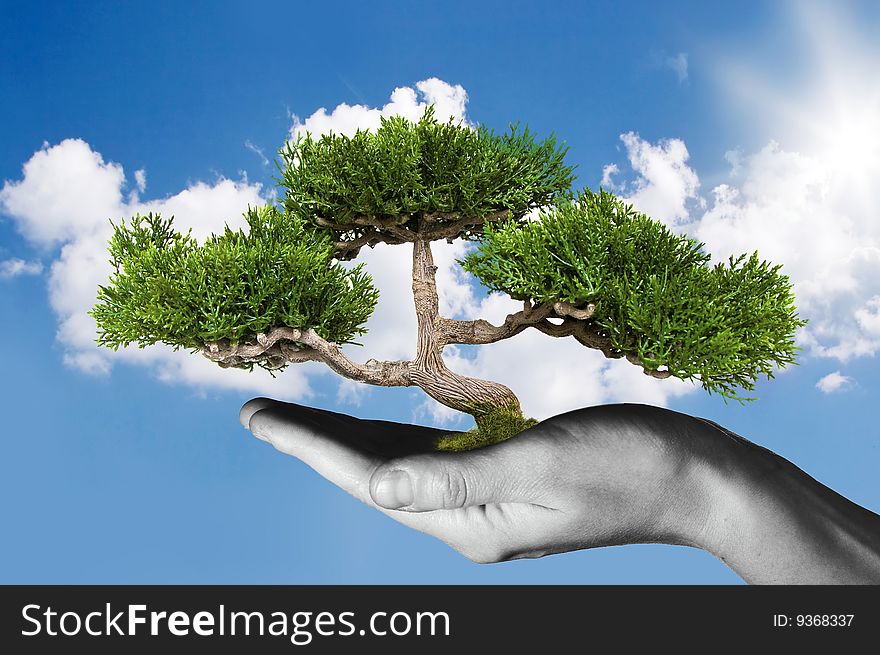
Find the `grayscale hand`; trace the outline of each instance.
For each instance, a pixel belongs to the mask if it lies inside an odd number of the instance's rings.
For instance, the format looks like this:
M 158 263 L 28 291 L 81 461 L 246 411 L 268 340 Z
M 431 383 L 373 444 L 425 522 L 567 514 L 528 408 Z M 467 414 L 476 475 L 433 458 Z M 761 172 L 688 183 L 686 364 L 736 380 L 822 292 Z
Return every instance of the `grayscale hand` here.
M 749 582 L 880 582 L 880 518 L 827 489 L 782 458 L 706 420 L 646 405 L 610 405 L 588 408 L 553 417 L 507 441 L 465 453 L 434 453 L 432 443 L 448 431 L 391 422 L 364 420 L 337 413 L 260 398 L 245 403 L 240 414 L 242 424 L 278 450 L 298 458 L 334 484 L 401 523 L 438 538 L 475 562 L 492 562 L 602 546 L 652 542 L 694 546 L 713 552 Z

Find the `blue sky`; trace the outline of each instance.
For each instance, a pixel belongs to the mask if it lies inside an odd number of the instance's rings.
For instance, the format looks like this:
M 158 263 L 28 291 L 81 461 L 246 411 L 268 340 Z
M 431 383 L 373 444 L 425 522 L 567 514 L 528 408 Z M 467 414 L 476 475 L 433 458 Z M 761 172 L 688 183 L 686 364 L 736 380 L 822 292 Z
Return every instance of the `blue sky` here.
M 710 418 L 784 455 L 833 489 L 876 511 L 880 506 L 878 430 L 872 404 L 880 388 L 875 358 L 880 350 L 880 193 L 873 184 L 880 170 L 880 50 L 869 39 L 880 27 L 876 3 L 553 3 L 336 3 L 333 7 L 287 3 L 3 3 L 0 53 L 0 299 L 5 373 L 0 381 L 6 425 L 0 468 L 0 582 L 558 583 L 731 583 L 740 579 L 706 553 L 678 547 L 632 545 L 483 567 L 355 502 L 299 463 L 255 440 L 236 423 L 238 407 L 252 395 L 267 394 L 369 417 L 463 426 L 410 390 L 359 390 L 313 367 L 289 371 L 276 380 L 215 369 L 197 358 L 156 349 L 114 355 L 97 350 L 85 312 L 103 273 L 106 220 L 144 209 L 162 209 L 202 234 L 236 221 L 246 204 L 272 199 L 273 154 L 293 129 L 366 126 L 390 105 L 412 112 L 434 99 L 466 119 L 501 129 L 514 120 L 565 139 L 581 185 L 605 184 L 674 229 L 696 235 L 716 257 L 757 249 L 792 275 L 802 315 L 809 319 L 799 365 L 758 386 L 756 402 L 739 407 L 675 382 L 650 380 L 579 346 L 524 334 L 502 346 L 449 352 L 453 366 L 511 384 L 536 417 L 599 402 L 651 402 Z M 408 257 L 402 247 L 369 252 L 366 262 L 384 295 L 359 358 L 407 350 L 410 330 L 398 273 Z M 451 314 L 504 317 L 505 301 L 487 295 L 450 265 L 458 246 L 439 251 L 445 308 Z

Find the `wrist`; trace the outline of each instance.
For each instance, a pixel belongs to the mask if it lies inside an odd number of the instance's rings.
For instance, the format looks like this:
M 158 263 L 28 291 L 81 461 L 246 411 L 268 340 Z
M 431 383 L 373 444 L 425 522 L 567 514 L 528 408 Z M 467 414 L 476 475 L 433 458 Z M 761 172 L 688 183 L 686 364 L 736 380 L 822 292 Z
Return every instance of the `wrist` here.
M 779 484 L 782 477 L 785 460 L 712 422 L 694 417 L 697 431 L 695 447 L 699 450 L 690 469 L 690 491 L 698 501 L 697 521 L 692 536 L 695 545 L 711 553 L 729 565 L 742 559 L 742 551 L 757 529 L 756 523 L 769 513 L 770 506 L 778 502 L 777 494 L 767 492 Z
M 803 542 L 803 511 L 791 511 L 805 502 L 804 491 L 793 488 L 799 486 L 795 471 L 800 471 L 793 464 L 778 455 L 747 440 L 719 425 L 703 419 L 694 419 L 700 423 L 701 465 L 693 469 L 694 493 L 701 499 L 702 519 L 694 539 L 697 546 L 711 553 L 739 574 L 748 582 L 768 582 L 768 572 L 779 569 L 778 550 L 782 543 Z M 760 559 L 760 567 L 755 566 Z
M 855 583 L 880 580 L 880 522 L 875 514 L 849 501 L 818 482 L 788 460 L 717 425 L 698 419 L 705 425 L 706 451 L 701 466 L 695 467 L 692 481 L 695 491 L 702 500 L 703 521 L 693 538 L 695 544 L 719 558 L 749 583 Z
M 664 410 L 662 423 L 659 416 L 655 424 L 664 426 L 659 432 L 664 443 L 666 456 L 658 461 L 658 476 L 672 482 L 659 514 L 662 518 L 660 542 L 696 547 L 718 556 L 719 542 L 723 541 L 723 534 L 728 528 L 726 512 L 736 504 L 737 479 L 741 473 L 738 461 L 742 456 L 728 434 L 720 426 L 696 417 Z

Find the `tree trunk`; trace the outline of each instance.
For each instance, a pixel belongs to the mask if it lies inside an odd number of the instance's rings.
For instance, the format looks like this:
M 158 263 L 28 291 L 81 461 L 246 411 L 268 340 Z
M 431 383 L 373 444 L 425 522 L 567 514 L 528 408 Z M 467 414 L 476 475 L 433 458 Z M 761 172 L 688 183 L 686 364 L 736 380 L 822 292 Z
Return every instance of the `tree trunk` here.
M 418 338 L 416 359 L 412 362 L 409 372 L 412 383 L 420 387 L 430 396 L 445 406 L 473 415 L 479 427 L 483 418 L 492 413 L 503 411 L 522 417 L 520 404 L 514 393 L 502 384 L 461 375 L 448 369 L 442 359 L 442 346 L 435 329 L 439 316 L 439 306 L 435 278 L 437 268 L 434 264 L 429 241 L 416 240 L 413 247 L 413 295 L 418 325 Z

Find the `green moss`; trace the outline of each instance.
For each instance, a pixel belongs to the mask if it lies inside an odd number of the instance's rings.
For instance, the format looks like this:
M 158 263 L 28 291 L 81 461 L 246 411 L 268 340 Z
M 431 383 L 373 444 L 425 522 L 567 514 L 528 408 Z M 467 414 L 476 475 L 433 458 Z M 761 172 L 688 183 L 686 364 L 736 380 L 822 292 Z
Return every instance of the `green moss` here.
M 438 451 L 453 452 L 459 452 L 471 450 L 501 442 L 514 436 L 538 423 L 536 419 L 523 417 L 521 413 L 507 410 L 489 412 L 477 418 L 477 426 L 467 432 L 444 435 L 437 440 L 435 446 Z

